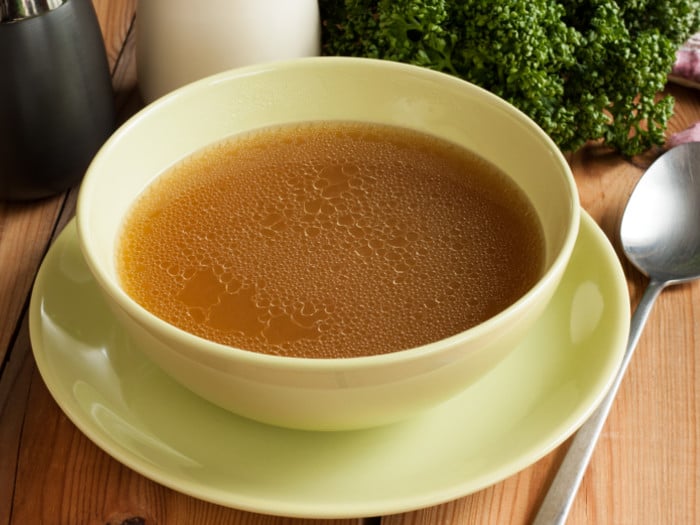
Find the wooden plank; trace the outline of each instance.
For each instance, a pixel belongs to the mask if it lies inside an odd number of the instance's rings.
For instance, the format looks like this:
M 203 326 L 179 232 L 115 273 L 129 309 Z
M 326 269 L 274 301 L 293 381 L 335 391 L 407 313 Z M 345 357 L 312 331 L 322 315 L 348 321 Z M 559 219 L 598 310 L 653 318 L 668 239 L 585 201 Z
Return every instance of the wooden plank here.
M 53 231 L 53 226 L 63 204 L 63 195 L 35 202 L 0 202 L 0 259 L 2 263 L 2 272 L 0 272 L 0 368 L 5 359 L 16 330 L 37 270 L 46 250 L 48 242 Z
M 93 0 L 95 11 L 102 31 L 105 44 L 106 52 L 110 67 L 110 71 L 114 72 L 120 56 L 124 50 L 124 44 L 127 40 L 127 35 L 131 30 L 136 8 L 137 0 Z
M 9 524 L 11 514 L 18 454 L 28 397 L 34 366 L 34 362 L 30 352 L 26 326 L 22 326 L 17 341 L 0 379 L 0 524 Z

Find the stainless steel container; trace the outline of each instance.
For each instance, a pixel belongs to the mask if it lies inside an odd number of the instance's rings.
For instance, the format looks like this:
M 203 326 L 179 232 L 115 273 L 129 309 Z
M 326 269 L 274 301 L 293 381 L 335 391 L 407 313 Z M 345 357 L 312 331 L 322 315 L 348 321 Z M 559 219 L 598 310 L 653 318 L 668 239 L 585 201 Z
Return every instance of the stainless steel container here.
M 114 98 L 103 39 L 91 0 L 0 0 L 0 200 L 36 199 L 61 192 L 78 183 L 91 159 L 115 126 Z

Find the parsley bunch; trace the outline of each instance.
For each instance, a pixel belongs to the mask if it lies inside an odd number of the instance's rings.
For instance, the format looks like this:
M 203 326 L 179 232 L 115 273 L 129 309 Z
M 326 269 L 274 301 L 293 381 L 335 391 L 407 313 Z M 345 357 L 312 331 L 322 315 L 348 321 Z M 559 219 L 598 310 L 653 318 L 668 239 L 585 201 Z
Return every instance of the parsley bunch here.
M 599 141 L 626 155 L 635 155 L 664 142 L 667 124 L 673 109 L 673 98 L 660 95 L 674 61 L 676 48 L 700 26 L 700 0 L 320 0 L 324 54 L 373 57 L 415 64 L 458 76 L 498 95 L 526 113 L 547 132 L 563 151 L 573 151 L 589 141 Z

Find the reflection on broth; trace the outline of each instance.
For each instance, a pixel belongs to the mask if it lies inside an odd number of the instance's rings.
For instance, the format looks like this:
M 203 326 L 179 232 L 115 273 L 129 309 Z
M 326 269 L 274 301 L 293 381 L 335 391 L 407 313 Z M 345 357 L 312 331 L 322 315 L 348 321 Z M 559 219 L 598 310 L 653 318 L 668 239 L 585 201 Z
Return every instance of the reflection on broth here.
M 267 128 L 208 146 L 160 176 L 133 207 L 124 224 L 118 251 L 118 271 L 125 290 L 141 305 L 163 319 L 196 335 L 248 350 L 289 356 L 348 357 L 386 353 L 426 344 L 460 332 L 496 314 L 522 296 L 542 274 L 545 247 L 538 219 L 526 197 L 503 173 L 468 150 L 429 135 L 385 125 L 345 122 L 315 122 Z

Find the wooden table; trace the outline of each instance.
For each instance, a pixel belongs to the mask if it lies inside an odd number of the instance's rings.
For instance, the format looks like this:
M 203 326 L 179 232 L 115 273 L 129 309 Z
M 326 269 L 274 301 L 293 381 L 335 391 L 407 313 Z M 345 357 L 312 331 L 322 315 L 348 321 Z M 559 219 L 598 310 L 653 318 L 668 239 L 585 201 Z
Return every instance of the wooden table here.
M 49 246 L 74 213 L 76 190 L 62 195 L 31 203 L 0 203 L 0 451 L 0 524 L 66 523 L 71 524 L 244 524 L 339 523 L 396 525 L 459 524 L 529 524 L 566 449 L 567 443 L 530 467 L 488 489 L 442 505 L 401 515 L 330 521 L 300 520 L 247 513 L 202 502 L 154 483 L 117 462 L 89 441 L 64 415 L 50 395 L 36 369 L 29 341 L 26 312 L 33 279 Z M 700 320 L 700 285 L 686 285 L 668 289 L 657 302 L 596 450 L 571 513 L 569 524 L 699 524 L 700 466 L 698 460 L 700 400 Z M 568 157 L 579 187 L 582 204 L 620 252 L 617 233 L 624 204 L 650 158 L 627 160 L 591 145 Z M 137 90 L 134 57 L 134 16 L 136 0 L 94 0 L 105 38 L 112 73 L 116 104 L 122 121 L 142 106 Z M 673 85 L 667 89 L 677 98 L 669 133 L 683 129 L 700 118 L 700 93 Z M 634 307 L 647 281 L 625 261 L 631 301 Z

